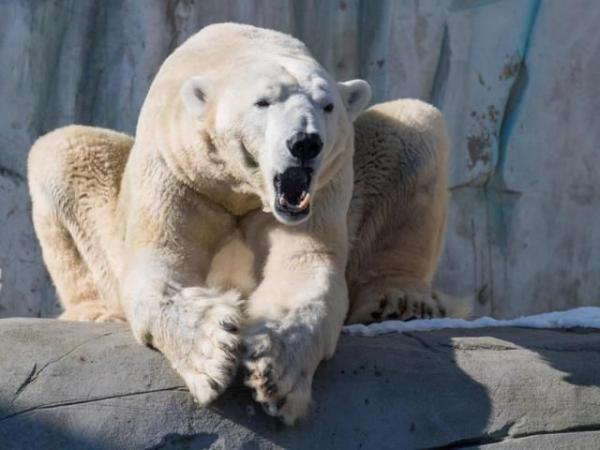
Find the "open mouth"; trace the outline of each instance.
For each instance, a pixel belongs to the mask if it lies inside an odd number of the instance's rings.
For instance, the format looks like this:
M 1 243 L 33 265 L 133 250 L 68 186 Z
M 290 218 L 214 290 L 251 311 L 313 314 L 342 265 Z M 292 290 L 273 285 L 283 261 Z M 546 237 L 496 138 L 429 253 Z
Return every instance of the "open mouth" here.
M 312 169 L 305 167 L 292 167 L 287 169 L 283 172 L 275 176 L 273 181 L 275 190 L 275 206 L 278 212 L 296 219 L 304 217 L 310 212 L 310 208 L 311 196 L 309 192 L 312 174 Z

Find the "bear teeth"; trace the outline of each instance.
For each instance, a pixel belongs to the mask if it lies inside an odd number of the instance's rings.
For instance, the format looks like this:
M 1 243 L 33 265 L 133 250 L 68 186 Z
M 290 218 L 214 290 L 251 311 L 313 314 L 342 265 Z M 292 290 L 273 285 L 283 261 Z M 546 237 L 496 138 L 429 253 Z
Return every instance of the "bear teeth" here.
M 283 207 L 295 212 L 299 211 L 303 211 L 307 209 L 310 205 L 310 193 L 304 190 L 301 195 L 300 201 L 297 205 L 293 204 L 287 201 L 284 194 L 280 194 L 278 197 L 279 204 Z
M 298 207 L 300 210 L 304 210 L 308 208 L 310 204 L 310 193 L 304 191 L 303 194 L 301 201 L 298 206 Z

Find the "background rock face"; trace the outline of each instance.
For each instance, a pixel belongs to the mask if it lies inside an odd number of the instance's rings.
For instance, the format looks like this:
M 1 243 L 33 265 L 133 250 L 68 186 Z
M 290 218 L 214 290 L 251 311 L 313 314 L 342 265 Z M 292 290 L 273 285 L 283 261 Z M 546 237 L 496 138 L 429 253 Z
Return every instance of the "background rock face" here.
M 53 289 L 43 266 L 31 224 L 26 179 L 26 154 L 35 137 L 56 127 L 72 123 L 94 124 L 132 133 L 147 88 L 163 59 L 184 39 L 207 24 L 223 21 L 245 22 L 289 32 L 306 42 L 317 58 L 339 79 L 364 77 L 374 86 L 374 102 L 399 97 L 416 97 L 434 103 L 446 113 L 452 140 L 451 181 L 452 200 L 447 241 L 437 285 L 454 294 L 479 294 L 478 312 L 503 317 L 599 303 L 595 288 L 600 275 L 600 198 L 596 179 L 600 169 L 600 128 L 597 113 L 600 102 L 600 33 L 600 3 L 593 0 L 390 0 L 290 1 L 229 0 L 178 1 L 0 0 L 0 251 L 0 316 L 51 316 L 58 311 Z

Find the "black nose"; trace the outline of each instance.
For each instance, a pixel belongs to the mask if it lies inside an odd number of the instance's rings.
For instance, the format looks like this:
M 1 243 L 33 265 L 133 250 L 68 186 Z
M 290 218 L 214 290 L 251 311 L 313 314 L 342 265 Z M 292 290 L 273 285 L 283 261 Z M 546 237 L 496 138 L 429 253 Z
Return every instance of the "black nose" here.
M 315 133 L 308 133 L 300 132 L 296 134 L 286 142 L 288 148 L 293 156 L 303 161 L 315 158 L 318 155 L 322 148 L 323 144 L 319 134 Z

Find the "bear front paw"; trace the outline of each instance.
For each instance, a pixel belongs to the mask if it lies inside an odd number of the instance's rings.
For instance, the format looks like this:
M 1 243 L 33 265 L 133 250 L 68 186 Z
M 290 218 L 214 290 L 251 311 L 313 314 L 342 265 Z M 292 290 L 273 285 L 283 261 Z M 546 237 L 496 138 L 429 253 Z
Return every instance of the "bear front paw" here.
M 191 393 L 200 405 L 208 404 L 224 391 L 235 376 L 240 339 L 239 332 L 241 321 L 241 308 L 238 294 L 234 292 L 220 294 L 201 288 L 186 288 L 164 304 L 160 322 L 160 330 L 153 332 L 153 345 L 157 346 L 183 378 Z
M 310 351 L 311 339 L 308 330 L 297 328 L 286 328 L 273 325 L 260 325 L 247 332 L 242 344 L 242 363 L 246 373 L 244 382 L 252 391 L 254 400 L 261 404 L 267 414 L 278 418 L 288 425 L 292 425 L 307 413 L 311 402 L 311 390 L 312 378 L 315 370 L 311 363 L 310 355 L 314 353 Z

